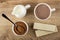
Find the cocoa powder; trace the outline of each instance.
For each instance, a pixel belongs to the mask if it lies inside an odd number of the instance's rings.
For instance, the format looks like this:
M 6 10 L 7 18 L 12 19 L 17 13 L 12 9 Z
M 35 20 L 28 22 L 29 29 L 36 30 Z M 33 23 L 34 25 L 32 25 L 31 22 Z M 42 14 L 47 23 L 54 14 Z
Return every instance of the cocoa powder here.
M 14 30 L 16 34 L 21 35 L 25 34 L 25 33 L 27 30 L 26 24 L 23 22 L 16 22 L 15 24 L 17 25 L 14 25 Z M 15 26 L 18 25 L 17 27 Z

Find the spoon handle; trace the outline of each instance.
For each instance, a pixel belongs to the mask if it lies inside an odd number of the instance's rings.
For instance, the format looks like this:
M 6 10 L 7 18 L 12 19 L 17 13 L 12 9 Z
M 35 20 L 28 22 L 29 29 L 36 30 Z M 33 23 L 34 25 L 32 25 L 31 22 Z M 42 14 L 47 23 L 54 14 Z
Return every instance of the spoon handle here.
M 12 23 L 14 24 L 14 22 L 13 22 L 4 14 L 1 15 Z

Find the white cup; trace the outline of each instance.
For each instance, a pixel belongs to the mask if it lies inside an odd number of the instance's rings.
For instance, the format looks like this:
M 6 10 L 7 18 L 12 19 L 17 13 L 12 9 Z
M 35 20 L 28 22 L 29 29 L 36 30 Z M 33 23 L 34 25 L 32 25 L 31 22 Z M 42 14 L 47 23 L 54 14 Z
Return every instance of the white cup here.
M 50 18 L 52 13 L 53 12 L 57 9 L 53 8 L 52 8 L 46 3 L 40 3 L 36 5 L 34 9 L 34 13 L 35 17 L 39 20 L 46 20 Z M 37 7 L 41 5 L 46 5 L 50 10 L 50 12 L 49 16 L 45 19 L 41 19 L 36 16 L 36 12 L 35 12 Z
M 13 10 L 12 13 L 12 15 L 14 15 L 18 18 L 22 18 L 26 15 L 27 9 L 31 7 L 29 4 L 25 6 L 23 5 L 16 5 Z
M 27 29 L 25 33 L 23 35 L 19 35 L 15 33 L 14 29 L 14 25 L 12 25 L 12 33 L 13 31 L 14 35 L 19 36 L 25 36 L 28 32 L 28 28 L 29 30 L 28 25 L 25 21 L 20 21 L 22 20 L 18 21 L 18 22 L 22 22 L 26 24 Z

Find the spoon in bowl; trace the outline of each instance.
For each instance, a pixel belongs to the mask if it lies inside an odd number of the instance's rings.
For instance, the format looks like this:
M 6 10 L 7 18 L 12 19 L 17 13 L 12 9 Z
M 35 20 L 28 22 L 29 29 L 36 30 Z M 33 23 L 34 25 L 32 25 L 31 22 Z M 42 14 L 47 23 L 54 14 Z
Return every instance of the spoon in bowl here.
M 3 17 L 8 20 L 17 27 L 16 28 L 16 29 L 20 34 L 20 32 L 17 28 L 19 26 L 12 21 L 4 14 L 2 14 Z M 22 27 L 21 26 L 21 28 L 22 28 Z

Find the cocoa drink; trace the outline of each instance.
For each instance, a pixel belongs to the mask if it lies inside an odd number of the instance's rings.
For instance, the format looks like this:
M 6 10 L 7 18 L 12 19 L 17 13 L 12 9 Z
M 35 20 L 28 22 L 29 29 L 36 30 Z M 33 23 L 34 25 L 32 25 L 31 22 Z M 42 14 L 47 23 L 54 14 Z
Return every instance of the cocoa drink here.
M 44 5 L 40 5 L 36 8 L 35 12 L 37 17 L 41 19 L 46 19 L 50 14 L 50 8 L 49 10 L 48 6 Z

